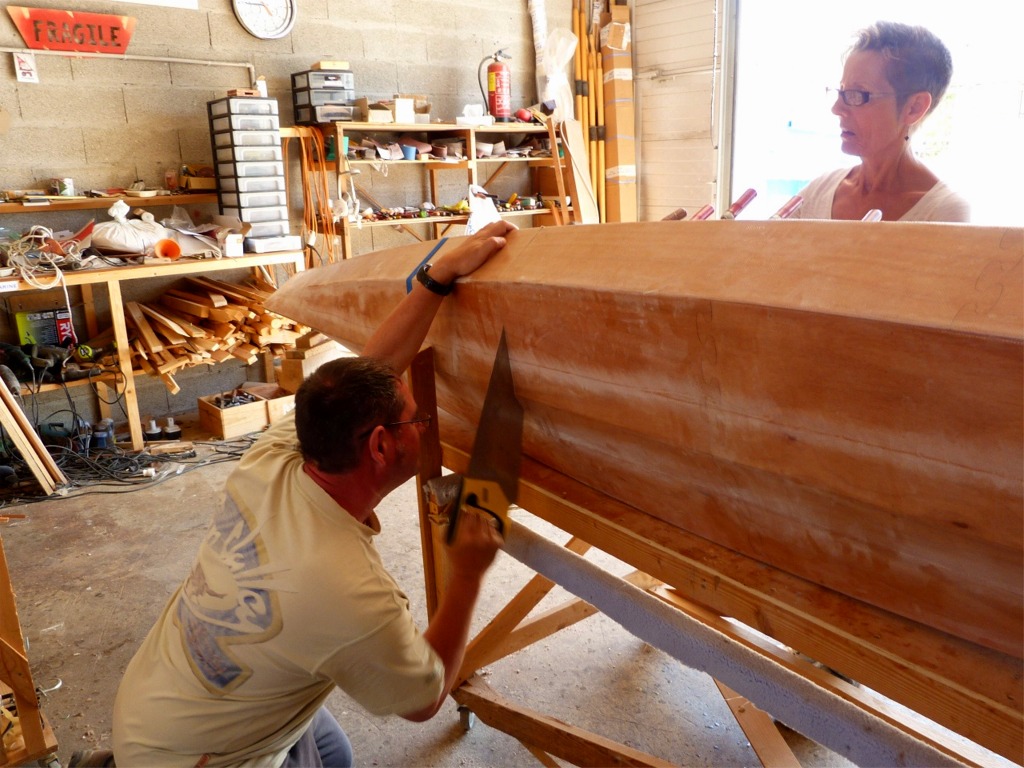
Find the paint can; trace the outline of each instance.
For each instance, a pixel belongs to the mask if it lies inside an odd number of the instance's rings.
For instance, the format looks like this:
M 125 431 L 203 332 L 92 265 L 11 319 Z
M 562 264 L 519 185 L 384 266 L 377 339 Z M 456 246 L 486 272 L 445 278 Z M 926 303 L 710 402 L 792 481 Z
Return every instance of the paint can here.
M 75 192 L 73 179 L 69 178 L 55 178 L 51 180 L 51 190 L 55 195 L 62 196 L 74 196 Z

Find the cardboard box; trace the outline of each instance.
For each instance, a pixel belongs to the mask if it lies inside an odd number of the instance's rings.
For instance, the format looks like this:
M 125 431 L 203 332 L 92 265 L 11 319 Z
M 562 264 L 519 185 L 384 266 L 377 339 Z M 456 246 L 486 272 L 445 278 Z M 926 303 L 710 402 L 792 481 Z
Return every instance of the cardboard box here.
M 390 105 L 394 122 L 401 124 L 414 124 L 416 119 L 415 114 L 414 100 L 410 98 L 395 98 Z
M 294 395 L 284 391 L 275 383 L 247 382 L 238 388 L 254 396 L 254 401 L 223 408 L 218 405 L 221 395 L 202 396 L 198 400 L 198 406 L 200 425 L 208 432 L 222 439 L 230 439 L 254 432 L 260 431 L 294 409 Z
M 609 49 L 619 51 L 628 50 L 631 40 L 631 32 L 629 23 L 611 22 L 602 27 L 600 31 L 600 43 L 602 50 Z
M 73 338 L 71 315 L 65 307 L 56 309 L 44 309 L 36 311 L 25 311 L 17 312 L 15 316 L 20 344 L 25 345 L 32 344 L 53 346 L 62 344 L 68 339 Z
M 191 191 L 201 190 L 206 191 L 215 191 L 217 188 L 217 178 L 205 177 L 185 176 L 182 180 L 182 188 Z
M 608 46 L 602 47 L 602 62 L 604 70 L 603 90 L 605 110 L 605 209 L 607 222 L 637 221 L 638 212 L 637 197 L 636 134 L 633 75 L 631 55 L 627 38 L 624 50 L 615 50 Z
M 320 61 L 313 63 L 310 67 L 311 70 L 349 70 L 349 61 L 333 60 L 328 60 L 326 61 Z
M 293 393 L 297 391 L 303 380 L 324 363 L 343 356 L 351 356 L 353 353 L 340 344 L 332 340 L 328 340 L 309 349 L 298 349 L 286 351 L 286 356 L 277 369 L 278 384 L 283 391 Z
M 370 123 L 389 123 L 393 122 L 393 115 L 390 109 L 378 102 L 370 102 L 366 97 L 362 97 L 355 100 L 355 108 L 354 112 L 358 121 Z

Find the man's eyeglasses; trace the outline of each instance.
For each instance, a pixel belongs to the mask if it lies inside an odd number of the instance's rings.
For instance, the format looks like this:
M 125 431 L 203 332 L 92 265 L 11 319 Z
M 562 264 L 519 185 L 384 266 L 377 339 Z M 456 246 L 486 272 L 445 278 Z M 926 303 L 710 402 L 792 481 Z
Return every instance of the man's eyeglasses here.
M 426 414 L 420 414 L 411 419 L 386 423 L 379 425 L 388 428 L 395 427 L 407 424 L 413 425 L 418 424 L 429 424 L 432 419 L 432 415 Z M 376 427 L 370 427 L 359 434 L 358 439 L 362 440 L 369 436 Z
M 394 427 L 406 424 L 429 424 L 432 419 L 432 415 L 428 414 L 421 414 L 411 419 L 383 424 L 384 427 Z
M 879 92 L 877 93 L 861 90 L 826 88 L 826 93 L 833 98 L 840 98 L 845 105 L 853 107 L 861 106 L 867 104 L 873 98 L 880 98 L 890 96 L 896 96 L 897 94 L 893 92 Z

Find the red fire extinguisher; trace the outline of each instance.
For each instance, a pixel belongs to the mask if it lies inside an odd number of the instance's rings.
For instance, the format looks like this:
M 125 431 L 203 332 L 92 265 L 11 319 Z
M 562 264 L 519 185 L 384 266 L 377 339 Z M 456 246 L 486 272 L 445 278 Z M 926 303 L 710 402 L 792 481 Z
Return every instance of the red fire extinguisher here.
M 493 116 L 496 122 L 512 122 L 511 90 L 511 71 L 509 65 L 500 60 L 512 58 L 502 50 L 498 50 L 491 57 L 491 62 L 487 68 L 487 86 L 486 101 L 489 114 Z M 486 57 L 483 61 L 487 61 Z

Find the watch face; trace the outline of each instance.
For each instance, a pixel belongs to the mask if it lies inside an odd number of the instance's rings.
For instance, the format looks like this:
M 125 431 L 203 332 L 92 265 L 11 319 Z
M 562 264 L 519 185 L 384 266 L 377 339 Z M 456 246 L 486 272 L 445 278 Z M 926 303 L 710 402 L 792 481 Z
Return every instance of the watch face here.
M 233 9 L 238 20 L 249 33 L 261 39 L 273 39 L 283 37 L 289 33 L 295 21 L 297 4 L 296 0 L 232 0 Z

